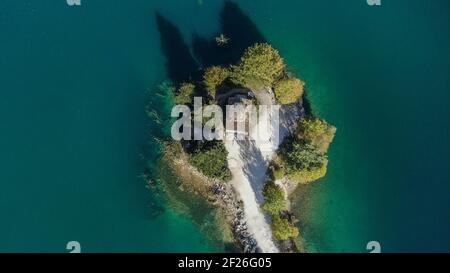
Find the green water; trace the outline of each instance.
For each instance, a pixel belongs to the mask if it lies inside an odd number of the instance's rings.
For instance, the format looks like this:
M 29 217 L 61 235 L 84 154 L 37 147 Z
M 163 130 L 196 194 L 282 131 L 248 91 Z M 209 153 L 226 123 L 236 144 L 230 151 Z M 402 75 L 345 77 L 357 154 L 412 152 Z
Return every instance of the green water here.
M 84 0 L 81 7 L 68 7 L 64 0 L 19 1 L 3 0 L 0 5 L 0 125 L 0 251 L 64 252 L 67 241 L 79 240 L 83 251 L 95 252 L 222 251 L 189 217 L 174 213 L 164 202 L 165 211 L 154 217 L 153 205 L 156 199 L 139 177 L 145 167 L 145 159 L 156 160 L 156 147 L 149 142 L 151 133 L 160 129 L 148 122 L 144 109 L 157 85 L 165 79 L 183 75 L 182 71 L 200 66 L 193 58 L 178 54 L 180 67 L 168 66 L 167 54 L 196 40 L 192 33 L 210 39 L 221 29 L 220 15 L 224 1 L 206 0 L 110 1 Z M 331 152 L 328 178 L 299 191 L 301 219 L 300 227 L 310 251 L 364 251 L 367 241 L 380 241 L 383 251 L 450 251 L 449 188 L 450 124 L 449 120 L 450 60 L 450 4 L 445 0 L 405 0 L 383 1 L 382 7 L 370 7 L 363 0 L 275 1 L 264 0 L 252 1 L 237 1 L 242 12 L 255 25 L 235 23 L 227 25 L 229 33 L 238 28 L 253 30 L 249 36 L 231 35 L 233 50 L 254 40 L 267 40 L 279 48 L 290 68 L 307 82 L 308 96 L 315 112 L 339 128 Z M 183 43 L 155 22 L 156 11 L 182 34 Z M 197 53 L 195 60 L 206 65 L 208 60 L 222 61 L 212 54 L 201 59 Z M 163 37 L 179 43 L 172 48 L 161 43 Z M 232 58 L 240 52 L 228 52 Z M 236 14 L 237 22 L 243 14 Z
M 153 218 L 150 207 L 153 197 L 139 178 L 145 163 L 141 155 L 152 150 L 146 146 L 149 139 L 145 107 L 150 91 L 166 77 L 159 41 L 159 35 L 155 25 L 154 11 L 160 7 L 151 1 L 82 1 L 82 7 L 70 7 L 63 1 L 25 1 L 7 0 L 0 3 L 1 63 L 0 67 L 1 87 L 0 113 L 1 119 L 0 154 L 0 251 L 36 251 L 66 252 L 66 242 L 74 240 L 79 241 L 84 252 L 171 251 L 217 251 L 188 218 L 177 216 L 169 210 L 159 217 Z M 173 3 L 166 3 L 162 7 L 176 9 Z

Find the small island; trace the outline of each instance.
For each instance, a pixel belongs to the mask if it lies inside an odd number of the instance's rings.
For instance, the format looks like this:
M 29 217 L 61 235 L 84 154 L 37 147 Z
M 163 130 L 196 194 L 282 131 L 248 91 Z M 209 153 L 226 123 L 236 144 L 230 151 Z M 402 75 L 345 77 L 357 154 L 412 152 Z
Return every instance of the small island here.
M 186 105 L 194 112 L 194 97 L 201 97 L 205 104 L 218 106 L 225 111 L 227 105 L 255 106 L 268 105 L 280 105 L 279 127 L 275 128 L 270 125 L 265 130 L 269 136 L 266 142 L 251 140 L 245 131 L 231 130 L 235 138 L 219 140 L 186 140 L 176 141 L 168 138 L 162 141 L 163 158 L 166 168 L 160 172 L 169 170 L 177 176 L 177 186 L 171 189 L 166 188 L 166 195 L 176 195 L 177 191 L 194 193 L 219 210 L 224 229 L 217 231 L 231 243 L 237 246 L 237 251 L 248 252 L 303 252 L 296 239 L 302 234 L 295 225 L 297 220 L 290 211 L 289 196 L 298 185 L 314 182 L 326 175 L 328 161 L 327 152 L 337 129 L 304 109 L 305 83 L 289 72 L 283 59 L 277 50 L 267 43 L 258 43 L 246 49 L 239 62 L 228 67 L 214 66 L 203 69 L 203 81 L 192 81 L 187 78 L 185 82 L 165 84 L 166 95 L 171 96 L 174 104 Z M 218 46 L 224 46 L 230 40 L 222 34 Z M 270 136 L 274 130 L 278 130 L 279 138 L 275 141 Z M 154 119 L 159 118 L 150 110 L 149 115 Z M 199 122 L 206 124 L 209 120 L 204 118 Z M 238 118 L 232 122 L 241 122 Z

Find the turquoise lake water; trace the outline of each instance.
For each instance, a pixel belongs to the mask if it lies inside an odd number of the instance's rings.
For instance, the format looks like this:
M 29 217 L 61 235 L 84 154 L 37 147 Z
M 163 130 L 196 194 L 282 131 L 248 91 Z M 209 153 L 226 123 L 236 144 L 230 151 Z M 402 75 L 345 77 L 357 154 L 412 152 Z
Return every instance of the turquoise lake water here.
M 364 0 L 336 0 L 236 1 L 237 5 L 229 4 L 224 21 L 224 0 L 143 0 L 121 1 L 82 0 L 82 7 L 69 7 L 64 0 L 3 0 L 0 4 L 0 125 L 0 252 L 66 252 L 66 242 L 78 240 L 85 252 L 204 252 L 225 250 L 209 240 L 189 217 L 178 214 L 167 208 L 156 218 L 152 212 L 156 198 L 139 177 L 145 167 L 145 159 L 156 160 L 155 146 L 149 142 L 151 127 L 145 113 L 145 107 L 156 87 L 164 80 L 184 77 L 183 71 L 196 70 L 209 63 L 223 61 L 213 52 L 207 51 L 208 45 L 221 28 L 230 33 L 232 51 L 226 57 L 237 58 L 239 47 L 254 41 L 266 40 L 279 49 L 292 71 L 306 81 L 308 96 L 314 112 L 336 126 L 338 131 L 329 155 L 330 161 L 328 177 L 299 191 L 299 210 L 304 211 L 300 228 L 307 242 L 307 250 L 323 252 L 366 252 L 367 241 L 380 241 L 383 251 L 450 251 L 450 181 L 448 169 L 450 165 L 450 94 L 450 3 L 446 0 L 405 0 L 383 1 L 380 7 L 369 7 Z

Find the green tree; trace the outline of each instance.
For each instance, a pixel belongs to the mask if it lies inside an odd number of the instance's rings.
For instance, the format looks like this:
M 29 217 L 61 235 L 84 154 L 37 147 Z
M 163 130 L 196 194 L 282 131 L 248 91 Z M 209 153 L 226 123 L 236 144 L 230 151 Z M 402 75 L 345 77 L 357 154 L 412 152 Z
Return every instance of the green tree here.
M 314 181 L 322 177 L 326 174 L 326 169 L 328 161 L 327 156 L 320 151 L 317 147 L 309 143 L 295 139 L 285 142 L 281 148 L 282 160 L 288 176 L 290 179 L 300 183 L 306 183 Z
M 272 221 L 272 231 L 275 238 L 275 239 L 280 240 L 287 240 L 291 238 L 294 238 L 299 236 L 299 230 L 295 227 L 286 219 L 281 217 L 278 214 L 273 216 Z
M 263 194 L 265 198 L 265 202 L 262 207 L 263 209 L 271 214 L 278 214 L 278 213 L 286 208 L 285 194 L 282 188 L 274 183 L 275 182 L 267 182 L 263 190 Z
M 232 67 L 232 73 L 231 78 L 233 82 L 256 91 L 265 86 L 272 87 L 274 83 L 281 77 L 285 69 L 285 65 L 283 59 L 280 57 L 279 52 L 270 45 L 265 43 L 258 43 L 247 49 L 241 59 L 238 65 Z
M 327 160 L 327 156 L 322 154 L 316 147 L 308 143 L 300 141 L 291 141 L 283 147 L 283 158 L 286 164 L 287 170 L 288 172 L 292 171 L 303 170 L 312 170 L 317 169 L 321 167 L 325 164 Z
M 226 79 L 230 76 L 230 72 L 229 69 L 218 66 L 212 66 L 207 69 L 203 77 L 203 82 L 208 92 L 211 97 L 215 98 L 217 90 L 222 86 Z
M 308 170 L 303 170 L 293 171 L 288 174 L 289 179 L 294 182 L 301 184 L 306 184 L 317 180 L 325 176 L 327 172 L 327 164 L 325 164 L 320 167 L 316 169 Z
M 175 96 L 175 103 L 178 104 L 188 104 L 192 103 L 192 100 L 195 89 L 196 88 L 194 84 L 190 83 L 182 83 L 178 89 L 178 90 Z
M 300 99 L 304 92 L 304 82 L 296 78 L 289 78 L 287 79 L 283 79 L 277 82 L 274 89 L 276 97 L 279 103 L 284 104 L 289 104 L 297 102 Z
M 228 167 L 228 163 L 227 159 L 228 153 L 222 141 L 214 141 L 212 142 L 208 142 L 204 145 L 200 145 L 188 154 L 190 163 L 206 176 L 212 178 L 218 179 L 226 182 L 231 179 L 231 172 Z
M 299 123 L 299 127 L 297 137 L 306 141 L 312 144 L 318 148 L 320 152 L 325 153 L 328 149 L 334 137 L 336 130 L 336 128 L 330 125 L 323 120 L 316 118 L 312 118 L 310 119 L 304 119 Z

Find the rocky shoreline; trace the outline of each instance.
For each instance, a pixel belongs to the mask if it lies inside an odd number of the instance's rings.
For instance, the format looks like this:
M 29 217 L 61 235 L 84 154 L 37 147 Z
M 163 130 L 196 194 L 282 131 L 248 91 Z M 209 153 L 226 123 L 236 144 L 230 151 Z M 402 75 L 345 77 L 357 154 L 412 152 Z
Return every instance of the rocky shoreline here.
M 232 216 L 228 220 L 231 225 L 232 229 L 235 239 L 239 245 L 242 249 L 244 253 L 254 253 L 258 252 L 257 242 L 253 237 L 248 231 L 247 224 L 244 219 L 244 213 L 243 209 L 242 204 L 237 198 L 235 193 L 231 186 L 221 183 L 216 183 L 211 187 L 213 195 L 217 197 L 218 203 L 220 203 L 220 207 Z
M 244 253 L 255 253 L 259 252 L 256 241 L 248 230 L 247 224 L 244 218 L 243 203 L 238 197 L 231 185 L 226 183 L 208 178 L 201 173 L 187 161 L 186 156 L 180 147 L 173 149 L 168 147 L 178 144 L 171 143 L 166 145 L 166 150 L 164 156 L 165 161 L 178 175 L 181 181 L 181 187 L 190 189 L 200 195 L 217 208 L 232 232 L 235 245 Z M 193 175 L 196 179 L 190 179 Z

